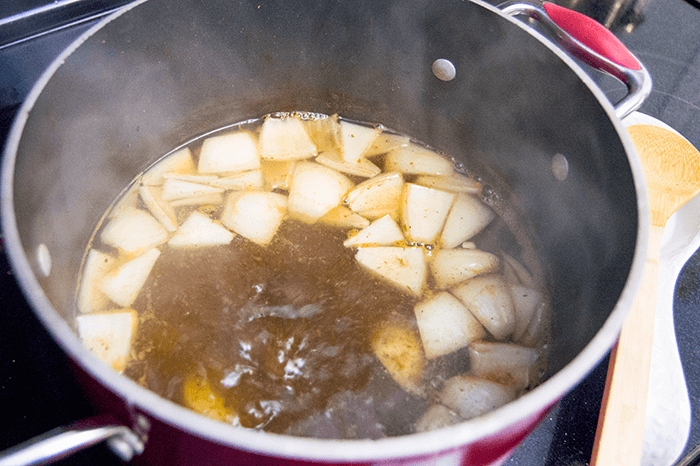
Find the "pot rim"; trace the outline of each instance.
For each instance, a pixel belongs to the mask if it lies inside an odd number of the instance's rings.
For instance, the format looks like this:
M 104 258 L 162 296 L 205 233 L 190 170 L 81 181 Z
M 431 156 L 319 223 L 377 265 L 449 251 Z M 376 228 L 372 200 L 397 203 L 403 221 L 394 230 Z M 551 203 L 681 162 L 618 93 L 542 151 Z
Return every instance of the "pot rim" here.
M 109 15 L 83 34 L 54 60 L 41 76 L 21 106 L 9 134 L 4 151 L 0 181 L 2 231 L 6 241 L 6 250 L 16 277 L 33 311 L 66 353 L 90 375 L 123 399 L 126 405 L 186 432 L 219 444 L 259 454 L 295 459 L 331 461 L 348 461 L 377 460 L 427 455 L 432 453 L 448 451 L 499 432 L 520 422 L 527 422 L 544 413 L 588 374 L 610 350 L 615 342 L 640 285 L 646 257 L 650 219 L 646 187 L 641 164 L 630 138 L 611 104 L 589 75 L 567 54 L 538 32 L 482 0 L 469 1 L 498 15 L 537 38 L 571 68 L 600 102 L 619 136 L 628 158 L 637 195 L 638 225 L 635 250 L 629 274 L 617 303 L 601 328 L 580 353 L 562 369 L 531 391 L 505 406 L 478 418 L 434 431 L 376 440 L 330 440 L 287 436 L 229 426 L 207 418 L 161 397 L 114 371 L 90 352 L 54 308 L 42 289 L 22 245 L 17 227 L 13 199 L 15 159 L 25 124 L 34 105 L 55 72 L 77 48 L 99 30 L 126 12 L 148 0 L 138 0 Z

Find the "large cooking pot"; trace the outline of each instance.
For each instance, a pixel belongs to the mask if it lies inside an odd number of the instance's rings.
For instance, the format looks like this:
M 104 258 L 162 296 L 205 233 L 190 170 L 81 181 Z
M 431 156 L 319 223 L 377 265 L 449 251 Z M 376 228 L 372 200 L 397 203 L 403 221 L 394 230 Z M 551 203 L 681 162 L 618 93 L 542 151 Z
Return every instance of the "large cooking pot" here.
M 625 113 L 641 103 L 625 101 L 614 108 L 577 62 L 528 26 L 480 0 L 322 1 L 152 0 L 128 7 L 92 29 L 54 63 L 23 105 L 9 138 L 2 169 L 2 226 L 11 263 L 34 311 L 75 363 L 75 370 L 97 410 L 111 415 L 102 427 L 87 430 L 82 423 L 60 436 L 61 442 L 88 443 L 107 438 L 126 457 L 145 449 L 134 461 L 190 464 L 235 463 L 278 464 L 283 457 L 291 462 L 410 463 L 441 456 L 469 465 L 500 464 L 546 414 L 549 408 L 587 374 L 612 347 L 636 290 L 645 258 L 648 215 L 640 165 L 616 112 Z M 108 368 L 81 345 L 73 330 L 76 279 L 84 249 L 100 217 L 131 179 L 163 154 L 191 138 L 224 125 L 287 109 L 338 114 L 356 120 L 377 122 L 413 136 L 453 156 L 492 183 L 504 203 L 527 216 L 542 261 L 554 311 L 546 382 L 509 405 L 476 419 L 438 431 L 375 441 L 333 441 L 290 437 L 234 428 L 208 419 L 161 398 Z M 456 78 L 437 79 L 430 66 L 440 57 L 455 66 Z M 544 9 L 512 4 L 507 11 L 546 20 Z M 563 46 L 581 51 L 579 44 L 555 29 Z M 626 84 L 636 93 L 649 85 L 632 79 Z M 614 74 L 618 68 L 596 58 L 604 70 Z

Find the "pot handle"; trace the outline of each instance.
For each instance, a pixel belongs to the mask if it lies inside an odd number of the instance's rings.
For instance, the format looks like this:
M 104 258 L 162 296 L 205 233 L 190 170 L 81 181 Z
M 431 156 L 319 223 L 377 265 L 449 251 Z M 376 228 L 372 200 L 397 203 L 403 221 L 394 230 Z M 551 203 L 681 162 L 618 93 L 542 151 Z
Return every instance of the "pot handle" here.
M 508 2 L 497 6 L 503 13 L 510 16 L 525 15 L 537 21 L 551 32 L 559 45 L 571 55 L 589 65 L 618 79 L 626 85 L 628 93 L 624 98 L 614 105 L 616 114 L 621 119 L 639 108 L 652 91 L 652 78 L 644 66 L 613 33 L 590 17 L 549 2 L 543 3 L 542 7 L 522 2 Z
M 129 461 L 135 456 L 143 452 L 147 438 L 146 434 L 148 421 L 139 415 L 138 427 L 133 430 L 116 422 L 112 417 L 100 416 L 86 419 L 70 425 L 54 429 L 4 451 L 0 452 L 0 466 L 34 465 L 51 463 L 65 458 L 75 453 L 105 441 L 112 451 L 125 462 Z

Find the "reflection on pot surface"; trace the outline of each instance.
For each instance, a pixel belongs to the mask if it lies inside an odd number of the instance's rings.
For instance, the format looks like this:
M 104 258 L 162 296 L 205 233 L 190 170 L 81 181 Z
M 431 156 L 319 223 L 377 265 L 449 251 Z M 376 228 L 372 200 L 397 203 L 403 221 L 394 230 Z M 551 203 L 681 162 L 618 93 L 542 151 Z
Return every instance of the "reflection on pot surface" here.
M 279 433 L 327 438 L 379 438 L 430 430 L 480 416 L 511 401 L 538 384 L 545 369 L 549 306 L 539 263 L 499 214 L 498 197 L 479 176 L 455 168 L 453 161 L 409 137 L 384 128 L 327 115 L 296 112 L 270 115 L 210 132 L 171 152 L 137 178 L 103 218 L 85 257 L 77 299 L 79 336 L 93 352 L 141 385 L 206 416 L 233 425 Z

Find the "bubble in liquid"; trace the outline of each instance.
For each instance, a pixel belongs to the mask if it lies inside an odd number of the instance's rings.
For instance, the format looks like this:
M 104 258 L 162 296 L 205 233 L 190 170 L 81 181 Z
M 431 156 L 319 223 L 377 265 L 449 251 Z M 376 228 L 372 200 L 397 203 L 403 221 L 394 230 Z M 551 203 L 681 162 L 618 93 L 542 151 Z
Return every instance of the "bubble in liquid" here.
M 432 70 L 434 75 L 439 79 L 443 81 L 450 81 L 454 79 L 456 75 L 456 69 L 452 62 L 446 59 L 441 58 L 435 60 L 432 65 Z

